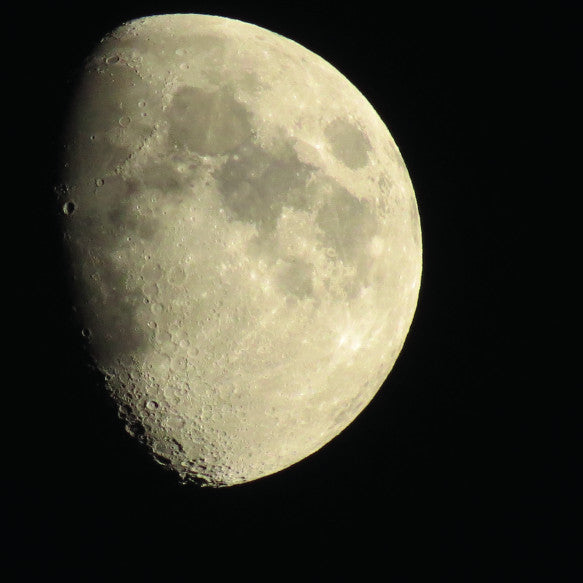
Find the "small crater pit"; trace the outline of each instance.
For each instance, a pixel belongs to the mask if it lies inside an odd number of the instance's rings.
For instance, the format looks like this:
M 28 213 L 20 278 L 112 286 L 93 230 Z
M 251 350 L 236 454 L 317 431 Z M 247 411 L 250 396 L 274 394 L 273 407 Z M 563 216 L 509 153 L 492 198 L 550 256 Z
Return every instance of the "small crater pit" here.
M 74 202 L 70 201 L 68 201 L 63 205 L 62 210 L 64 214 L 69 216 L 73 214 L 76 210 L 76 206 Z

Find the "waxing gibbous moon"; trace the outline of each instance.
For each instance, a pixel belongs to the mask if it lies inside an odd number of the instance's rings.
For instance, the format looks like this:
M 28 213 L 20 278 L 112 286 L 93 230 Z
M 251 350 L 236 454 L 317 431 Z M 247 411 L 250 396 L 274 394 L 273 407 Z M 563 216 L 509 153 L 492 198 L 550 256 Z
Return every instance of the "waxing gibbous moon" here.
M 70 263 L 74 305 L 90 355 L 104 377 L 129 432 L 147 445 L 159 462 L 176 471 L 181 478 L 219 487 L 246 482 L 277 472 L 316 451 L 349 425 L 371 400 L 391 370 L 404 342 L 416 307 L 421 275 L 421 232 L 414 191 L 402 157 L 387 128 L 363 95 L 329 63 L 295 42 L 252 24 L 216 16 L 176 14 L 147 17 L 129 22 L 105 37 L 84 63 L 64 134 L 64 159 L 58 203 L 63 219 L 63 235 Z

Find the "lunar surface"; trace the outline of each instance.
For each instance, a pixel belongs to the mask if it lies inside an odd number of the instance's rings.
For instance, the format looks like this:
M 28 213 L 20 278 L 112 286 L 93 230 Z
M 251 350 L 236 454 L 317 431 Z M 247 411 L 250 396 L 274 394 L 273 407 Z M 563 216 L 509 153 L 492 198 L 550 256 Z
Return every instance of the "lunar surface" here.
M 362 94 L 330 64 L 293 41 L 259 27 L 231 19 L 202 15 L 161 15 L 130 21 L 104 38 L 84 64 L 64 135 L 64 160 L 58 201 L 71 271 L 74 305 L 93 364 L 102 372 L 128 432 L 148 446 L 157 461 L 174 470 L 183 480 L 224 487 L 273 474 L 316 451 L 349 425 L 373 397 L 389 373 L 403 345 L 415 311 L 421 276 L 421 233 L 417 206 L 408 171 L 389 131 Z

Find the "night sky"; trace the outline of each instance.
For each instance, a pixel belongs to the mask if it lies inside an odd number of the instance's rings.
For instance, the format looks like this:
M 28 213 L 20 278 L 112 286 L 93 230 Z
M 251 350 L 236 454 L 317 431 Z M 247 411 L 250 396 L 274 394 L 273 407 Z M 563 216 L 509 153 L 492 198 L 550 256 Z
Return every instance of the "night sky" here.
M 575 19 L 569 3 L 556 3 L 546 11 L 467 2 L 464 9 L 425 6 L 418 2 L 381 14 L 368 0 L 351 6 L 319 1 L 261 4 L 254 2 L 120 2 L 48 3 L 28 19 L 25 8 L 13 8 L 15 26 L 7 32 L 21 64 L 16 68 L 22 90 L 14 105 L 30 113 L 17 134 L 16 160 L 27 178 L 26 192 L 17 191 L 33 220 L 17 259 L 24 283 L 16 292 L 27 306 L 18 313 L 27 335 L 17 350 L 26 354 L 16 395 L 10 418 L 20 427 L 7 443 L 13 492 L 7 500 L 9 553 L 20 576 L 9 581 L 105 581 L 129 572 L 128 580 L 278 580 L 295 577 L 302 581 L 374 580 L 399 581 L 450 580 L 459 575 L 463 581 L 578 580 L 571 562 L 575 544 L 570 498 L 576 462 L 562 457 L 575 432 L 565 387 L 561 325 L 569 318 L 571 275 L 561 258 L 567 243 L 557 223 L 570 214 L 572 191 L 560 181 L 571 163 L 564 149 L 576 70 L 568 64 L 574 55 Z M 282 34 L 325 58 L 358 87 L 383 119 L 401 150 L 416 192 L 423 234 L 424 268 L 417 312 L 405 346 L 387 381 L 364 412 L 338 437 L 307 459 L 275 475 L 245 485 L 216 490 L 182 486 L 128 436 L 95 376 L 85 367 L 77 332 L 69 321 L 56 227 L 53 185 L 57 142 L 75 69 L 103 35 L 128 19 L 170 12 L 198 12 L 240 19 Z M 42 144 L 32 159 L 21 154 L 33 140 Z M 561 301 L 553 297 L 559 285 L 566 289 Z

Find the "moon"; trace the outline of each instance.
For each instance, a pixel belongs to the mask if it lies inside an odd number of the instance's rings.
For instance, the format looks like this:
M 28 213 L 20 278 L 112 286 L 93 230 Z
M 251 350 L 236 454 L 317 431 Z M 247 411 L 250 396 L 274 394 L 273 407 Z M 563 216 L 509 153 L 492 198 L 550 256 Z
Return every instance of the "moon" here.
M 207 15 L 173 14 L 142 18 L 126 23 L 106 36 L 84 63 L 63 135 L 64 157 L 57 200 L 70 270 L 73 302 L 84 342 L 96 368 L 102 373 L 128 432 L 146 445 L 159 463 L 175 471 L 181 479 L 215 487 L 245 483 L 279 471 L 315 452 L 349 425 L 371 400 L 395 364 L 412 322 L 420 286 L 422 251 L 420 221 L 414 192 L 404 161 L 386 126 L 363 95 L 336 68 L 299 44 L 260 27 L 232 19 Z

